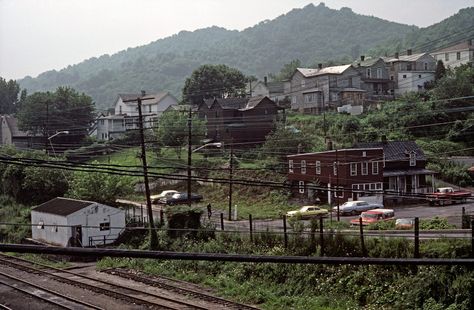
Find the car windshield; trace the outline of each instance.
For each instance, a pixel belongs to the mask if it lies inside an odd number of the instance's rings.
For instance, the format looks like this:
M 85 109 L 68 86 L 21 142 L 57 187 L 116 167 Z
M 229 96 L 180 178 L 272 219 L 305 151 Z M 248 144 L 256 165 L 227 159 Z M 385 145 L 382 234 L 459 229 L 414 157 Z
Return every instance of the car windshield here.
M 376 218 L 379 216 L 376 214 L 364 214 L 363 212 L 362 217 L 363 218 Z

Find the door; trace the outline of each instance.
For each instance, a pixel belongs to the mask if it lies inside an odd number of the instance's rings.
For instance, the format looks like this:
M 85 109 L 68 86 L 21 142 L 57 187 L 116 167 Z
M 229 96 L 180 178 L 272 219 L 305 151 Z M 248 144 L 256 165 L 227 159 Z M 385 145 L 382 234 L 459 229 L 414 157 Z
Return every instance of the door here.
M 80 225 L 76 226 L 72 226 L 72 237 L 71 246 L 76 247 L 82 247 L 82 226 Z

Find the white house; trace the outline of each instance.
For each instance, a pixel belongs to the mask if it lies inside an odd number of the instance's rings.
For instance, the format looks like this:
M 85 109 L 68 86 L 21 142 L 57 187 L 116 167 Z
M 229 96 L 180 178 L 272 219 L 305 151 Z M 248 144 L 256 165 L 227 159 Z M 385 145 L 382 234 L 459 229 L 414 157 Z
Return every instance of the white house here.
M 59 246 L 92 246 L 102 244 L 109 244 L 115 241 L 125 227 L 125 211 L 109 206 L 94 202 L 57 197 L 34 208 L 31 212 L 32 234 L 32 239 Z
M 474 40 L 472 39 L 456 44 L 430 53 L 437 61 L 441 60 L 445 67 L 455 68 L 463 64 L 472 63 L 474 62 Z
M 138 105 L 136 101 L 128 102 L 142 96 L 141 94 L 119 94 L 115 103 L 114 114 L 98 118 L 97 123 L 97 130 L 96 132 L 98 140 L 112 140 L 120 136 L 127 131 L 138 129 L 138 119 L 139 121 Z M 178 105 L 177 99 L 168 92 L 158 92 L 160 93 L 148 94 L 145 96 L 154 99 L 148 100 L 142 100 L 142 111 L 144 128 L 148 128 L 152 127 L 154 122 L 158 120 L 162 113 L 171 106 Z

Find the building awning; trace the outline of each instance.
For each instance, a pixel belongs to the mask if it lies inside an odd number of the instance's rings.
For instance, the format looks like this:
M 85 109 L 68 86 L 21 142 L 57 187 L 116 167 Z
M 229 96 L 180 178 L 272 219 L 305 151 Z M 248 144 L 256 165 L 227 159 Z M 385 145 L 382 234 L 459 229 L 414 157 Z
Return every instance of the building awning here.
M 396 170 L 384 171 L 383 174 L 384 177 L 402 176 L 411 175 L 427 175 L 436 174 L 437 172 L 431 170 L 425 169 L 411 169 L 407 170 Z

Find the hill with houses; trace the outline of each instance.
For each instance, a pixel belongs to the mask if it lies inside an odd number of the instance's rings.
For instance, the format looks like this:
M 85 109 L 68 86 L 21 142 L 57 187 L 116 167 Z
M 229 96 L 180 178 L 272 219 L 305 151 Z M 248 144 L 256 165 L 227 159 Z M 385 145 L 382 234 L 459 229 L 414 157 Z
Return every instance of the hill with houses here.
M 58 71 L 54 70 L 45 72 L 35 78 L 27 77 L 17 82 L 29 92 L 53 90 L 62 85 L 70 86 L 81 92 L 85 92 L 95 100 L 97 108 L 102 110 L 111 107 L 118 93 L 135 92 L 139 90 L 158 91 L 166 90 L 179 97 L 185 79 L 197 67 L 206 63 L 216 64 L 221 63 L 237 68 L 246 74 L 261 78 L 269 73 L 278 72 L 282 66 L 294 59 L 299 59 L 303 65 L 310 67 L 320 63 L 347 63 L 357 58 L 362 54 L 375 55 L 390 54 L 410 47 L 417 51 L 423 51 L 444 46 L 457 40 L 474 35 L 474 7 L 461 10 L 455 15 L 435 25 L 425 28 L 400 24 L 374 17 L 355 14 L 349 7 L 338 10 L 330 9 L 322 3 L 316 6 L 311 4 L 301 9 L 295 9 L 272 20 L 267 20 L 241 31 L 230 31 L 216 26 L 191 32 L 183 31 L 170 37 L 158 40 L 147 45 L 127 49 L 112 55 L 103 55 L 97 58 L 92 58 Z

